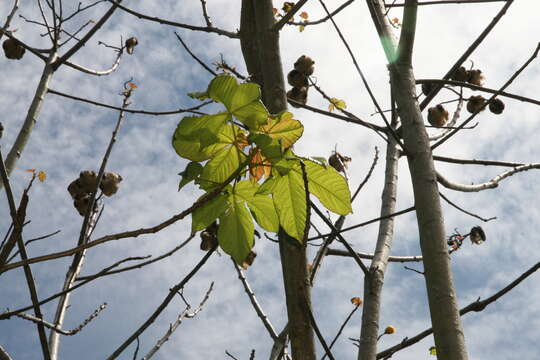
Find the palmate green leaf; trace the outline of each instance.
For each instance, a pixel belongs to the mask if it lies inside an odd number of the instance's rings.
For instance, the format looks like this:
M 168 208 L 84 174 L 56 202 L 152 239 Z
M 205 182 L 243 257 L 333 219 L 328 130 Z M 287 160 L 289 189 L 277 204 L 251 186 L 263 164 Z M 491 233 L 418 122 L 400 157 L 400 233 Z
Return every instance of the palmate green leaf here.
M 303 134 L 304 128 L 300 121 L 293 119 L 293 115 L 289 112 L 285 111 L 270 120 L 267 125 L 261 126 L 260 130 L 274 139 L 278 139 L 281 143 L 283 151 L 284 150 L 291 147 Z
M 306 193 L 304 188 L 304 184 L 299 165 L 295 164 L 287 174 L 278 178 L 277 183 L 273 188 L 273 199 L 278 215 L 281 227 L 286 231 L 288 235 L 302 243 L 306 224 Z
M 194 180 L 201 174 L 203 167 L 202 165 L 197 162 L 191 162 L 186 166 L 185 170 L 178 174 L 182 177 L 180 182 L 179 185 L 178 191 L 180 191 L 185 185 Z
M 214 100 L 223 103 L 231 115 L 235 116 L 237 120 L 248 126 L 251 129 L 256 129 L 261 125 L 267 122 L 269 115 L 267 110 L 260 100 L 261 98 L 261 93 L 259 85 L 251 83 L 238 84 L 235 78 L 229 75 L 219 75 L 212 80 L 208 88 L 208 95 Z
M 279 229 L 279 220 L 272 198 L 267 195 L 261 195 L 257 194 L 260 185 L 247 180 L 244 180 L 237 183 L 234 188 L 234 193 L 247 202 L 248 207 L 252 213 L 255 220 L 264 230 L 271 232 L 277 232 Z
M 226 124 L 219 133 L 220 143 L 227 144 L 219 150 L 219 152 L 215 153 L 210 161 L 207 162 L 203 169 L 201 176 L 202 180 L 217 184 L 221 184 L 223 182 L 233 174 L 246 159 L 248 157 L 235 145 L 236 135 L 241 132 L 240 128 L 233 124 Z
M 248 140 L 256 144 L 260 148 L 263 155 L 272 163 L 276 163 L 283 158 L 282 146 L 278 140 L 273 138 L 266 134 L 251 134 L 248 136 Z
M 350 191 L 346 180 L 332 166 L 324 166 L 313 161 L 305 159 L 303 160 L 306 169 L 308 181 L 309 192 L 317 197 L 328 210 L 341 215 L 345 215 L 352 212 Z M 294 167 L 294 171 L 302 175 L 302 169 Z
M 228 196 L 227 194 L 219 194 L 214 198 L 195 210 L 192 214 L 192 233 L 202 230 L 206 228 L 216 220 L 220 216 L 226 211 L 229 206 L 229 204 L 227 200 Z
M 229 197 L 229 207 L 220 217 L 218 233 L 218 241 L 221 248 L 228 254 L 239 264 L 243 263 L 254 244 L 254 226 L 252 218 L 245 205 L 244 201 L 232 193 Z
M 184 117 L 178 125 L 173 136 L 172 143 L 173 147 L 180 156 L 197 162 L 209 159 L 215 152 L 220 150 L 224 146 L 219 144 L 219 133 L 226 122 L 231 116 L 227 113 L 219 113 L 212 115 L 206 115 L 195 117 Z

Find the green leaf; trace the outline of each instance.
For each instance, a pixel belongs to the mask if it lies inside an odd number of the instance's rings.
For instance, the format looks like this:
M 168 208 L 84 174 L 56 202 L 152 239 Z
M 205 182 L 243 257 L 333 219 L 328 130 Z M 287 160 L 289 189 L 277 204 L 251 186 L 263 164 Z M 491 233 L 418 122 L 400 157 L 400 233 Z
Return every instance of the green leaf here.
M 205 229 L 227 210 L 229 204 L 227 200 L 228 196 L 227 194 L 219 194 L 214 198 L 195 210 L 192 214 L 192 232 L 196 232 Z
M 186 166 L 185 170 L 178 174 L 182 176 L 179 186 L 178 191 L 180 191 L 185 185 L 194 180 L 201 174 L 203 167 L 202 165 L 197 162 L 191 162 Z
M 268 178 L 259 188 L 256 193 L 256 194 L 261 195 L 268 195 L 272 193 L 273 193 L 274 189 L 277 184 L 277 180 L 280 178 L 278 176 L 275 176 Z
M 260 185 L 247 180 L 244 180 L 237 183 L 234 188 L 235 193 L 241 198 L 246 201 L 249 208 L 257 223 L 265 230 L 271 232 L 277 232 L 279 229 L 279 220 L 272 198 L 266 195 L 257 195 Z
M 233 194 L 229 196 L 229 207 L 225 213 L 220 216 L 220 222 L 218 232 L 218 241 L 222 249 L 228 254 L 232 256 L 235 261 L 239 264 L 243 263 L 254 244 L 254 226 L 252 218 L 243 201 Z
M 230 177 L 248 157 L 236 146 L 236 137 L 241 131 L 239 127 L 233 124 L 228 124 L 223 127 L 218 135 L 220 139 L 220 144 L 224 144 L 217 153 L 214 153 L 213 157 L 204 167 L 201 176 L 201 180 L 216 184 L 220 184 Z
M 264 134 L 249 134 L 248 141 L 255 143 L 261 150 L 262 154 L 272 163 L 275 163 L 282 159 L 283 155 L 282 150 L 282 146 L 277 139 L 274 139 L 268 135 Z
M 306 159 L 304 162 L 306 169 L 308 180 L 308 184 L 309 192 L 317 197 L 328 210 L 341 215 L 345 215 L 352 212 L 350 191 L 347 182 L 344 177 L 337 172 L 333 167 L 321 165 L 317 163 Z M 300 168 L 293 168 L 301 176 L 302 172 Z
M 252 129 L 256 129 L 261 125 L 267 122 L 269 115 L 267 110 L 260 100 L 261 98 L 261 93 L 259 85 L 252 83 L 246 83 L 238 85 L 236 80 L 233 76 L 227 75 L 220 75 L 212 80 L 208 88 L 208 94 L 214 100 L 223 103 L 227 109 L 229 113 L 236 117 L 237 120 L 243 123 Z
M 191 92 L 187 94 L 190 97 L 194 99 L 200 100 L 201 101 L 209 98 L 207 90 L 203 92 Z
M 193 161 L 203 161 L 209 159 L 215 152 L 220 150 L 224 146 L 208 146 L 217 144 L 219 140 L 218 134 L 223 126 L 230 117 L 229 113 L 221 113 L 212 115 L 205 115 L 197 117 L 184 117 L 179 123 L 173 136 L 172 143 L 176 151 L 180 156 Z
M 273 201 L 278 213 L 280 224 L 287 234 L 296 239 L 302 244 L 306 223 L 306 194 L 300 169 L 300 173 L 297 171 L 289 171 L 286 175 L 279 178 L 273 189 Z M 300 165 L 294 165 L 293 170 L 297 167 Z
M 302 124 L 297 120 L 293 120 L 291 112 L 282 112 L 277 117 L 270 120 L 268 124 L 261 127 L 260 129 L 274 139 L 279 139 L 281 142 L 283 150 L 289 148 L 302 136 L 304 128 Z

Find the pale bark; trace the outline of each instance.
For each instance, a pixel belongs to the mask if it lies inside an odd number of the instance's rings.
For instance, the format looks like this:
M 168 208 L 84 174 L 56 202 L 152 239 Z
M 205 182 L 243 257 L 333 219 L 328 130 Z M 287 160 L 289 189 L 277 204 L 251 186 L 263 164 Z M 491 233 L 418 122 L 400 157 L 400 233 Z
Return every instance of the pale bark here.
M 364 282 L 364 300 L 362 316 L 362 323 L 360 335 L 360 343 L 358 357 L 359 360 L 372 360 L 376 358 L 377 352 L 377 343 L 379 331 L 379 320 L 381 301 L 381 296 L 385 273 L 388 260 L 393 239 L 394 225 L 394 217 L 389 217 L 380 222 L 376 246 L 373 259 L 370 266 L 369 273 Z M 386 157 L 385 182 L 382 195 L 381 217 L 389 215 L 395 212 L 397 188 L 397 177 L 399 153 L 396 141 L 389 136 Z
M 438 359 L 451 360 L 464 360 L 468 358 L 453 282 L 445 236 L 443 216 L 441 208 L 433 159 L 428 137 L 416 97 L 414 76 L 411 61 L 416 23 L 416 0 L 407 0 L 404 13 L 402 32 L 398 49 L 396 46 L 388 22 L 384 14 L 384 3 L 380 0 L 368 0 L 369 7 L 390 63 L 391 84 L 402 122 L 404 143 L 411 174 L 424 268 L 428 299 Z

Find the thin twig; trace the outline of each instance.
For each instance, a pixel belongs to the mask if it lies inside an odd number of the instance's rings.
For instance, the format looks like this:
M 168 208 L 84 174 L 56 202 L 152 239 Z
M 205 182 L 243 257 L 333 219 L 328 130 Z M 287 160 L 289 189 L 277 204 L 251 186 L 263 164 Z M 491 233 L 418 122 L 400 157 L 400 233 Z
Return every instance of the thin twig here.
M 440 192 L 439 191 L 439 195 L 449 204 L 453 207 L 466 214 L 473 217 L 478 219 L 484 222 L 489 222 L 489 221 L 497 219 L 497 217 L 484 218 L 478 215 L 468 211 L 460 207 L 456 204 L 451 201 L 444 195 Z
M 256 298 L 256 297 L 248 282 L 239 265 L 231 258 L 232 261 L 239 278 L 243 285 L 245 291 L 249 298 L 251 303 L 257 314 L 263 323 L 264 326 L 268 332 L 271 338 L 275 341 L 278 339 L 278 335 L 275 330 L 273 326 L 267 316 L 262 309 Z
M 111 360 L 115 359 L 137 338 L 151 325 L 169 304 L 175 296 L 200 269 L 206 262 L 214 252 L 216 248 L 213 248 L 205 254 L 205 255 L 196 265 L 186 277 L 172 288 L 169 291 L 169 293 L 158 307 L 136 331 L 113 352 L 106 360 Z
M 206 70 L 212 74 L 213 76 L 217 76 L 217 73 L 215 72 L 200 59 L 192 52 L 177 32 L 174 32 L 176 37 L 180 42 L 184 48 L 192 57 L 194 59 Z
M 288 12 L 275 24 L 271 30 L 272 31 L 278 32 L 282 29 L 285 24 L 289 22 L 293 17 L 301 8 L 307 1 L 308 0 L 299 0 L 292 8 L 289 12 Z
M 472 311 L 479 312 L 485 309 L 489 305 L 497 300 L 510 291 L 540 268 L 540 261 L 521 275 L 508 285 L 490 297 L 482 301 L 479 299 L 471 303 L 460 310 L 460 316 Z M 430 328 L 413 337 L 404 339 L 401 343 L 391 347 L 377 354 L 377 359 L 388 358 L 393 354 L 402 349 L 410 346 L 418 342 L 424 338 L 432 334 L 433 332 L 432 328 Z
M 340 327 L 334 338 L 331 343 L 329 347 L 329 349 L 332 349 L 333 346 L 338 339 L 339 337 L 342 333 L 345 327 L 354 314 L 359 308 L 361 306 L 354 306 L 353 310 L 351 311 L 345 320 Z M 321 360 L 323 360 L 326 358 L 327 354 L 325 353 Z
M 313 21 L 295 22 L 289 22 L 288 24 L 292 25 L 301 26 L 307 26 L 319 24 L 325 22 L 331 18 L 332 17 L 336 15 L 352 3 L 355 1 L 353 0 L 348 0 L 337 8 L 332 12 L 324 17 L 318 20 Z
M 422 255 L 417 256 L 389 256 L 388 259 L 389 262 L 422 262 Z M 329 248 L 327 252 L 327 256 L 337 256 L 352 257 L 348 251 L 344 250 Z M 374 258 L 374 254 L 370 253 L 356 252 L 359 257 L 363 259 L 368 259 L 370 260 Z

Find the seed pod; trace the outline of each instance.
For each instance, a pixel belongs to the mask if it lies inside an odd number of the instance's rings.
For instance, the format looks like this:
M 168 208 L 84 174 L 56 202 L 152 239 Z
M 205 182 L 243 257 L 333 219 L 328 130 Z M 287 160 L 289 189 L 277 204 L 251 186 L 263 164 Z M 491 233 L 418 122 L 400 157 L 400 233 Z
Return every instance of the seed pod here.
M 468 71 L 462 66 L 455 71 L 452 76 L 452 80 L 463 82 L 467 82 L 470 76 Z
M 87 171 L 81 171 L 79 178 L 79 182 L 80 186 L 83 190 L 86 193 L 90 193 L 95 189 L 97 180 L 97 176 L 96 172 L 89 170 L 85 170 Z
M 421 85 L 422 93 L 427 96 L 432 90 L 433 88 L 433 84 L 431 83 L 424 83 Z
M 125 41 L 125 45 L 127 53 L 131 55 L 133 52 L 136 45 L 137 47 L 138 41 L 136 37 L 135 37 L 130 37 Z
M 471 229 L 470 234 L 470 239 L 472 243 L 476 244 L 480 244 L 484 242 L 486 240 L 486 236 L 484 231 L 483 230 L 480 226 L 476 226 Z
M 337 153 L 333 153 L 328 159 L 328 161 L 329 165 L 333 167 L 336 171 L 341 172 L 342 172 L 346 169 L 345 168 L 338 156 Z
M 250 266 L 252 265 L 257 255 L 257 253 L 253 250 L 251 250 L 246 257 L 247 258 L 243 261 L 242 268 L 245 270 Z
M 306 104 L 307 100 L 308 87 L 304 87 L 298 88 L 295 87 L 293 88 L 287 92 L 287 97 L 290 99 L 302 104 Z M 296 104 L 291 102 L 292 107 L 300 107 Z
M 4 41 L 2 45 L 6 58 L 16 60 L 20 60 L 23 56 L 25 52 L 25 48 L 20 44 L 20 42 L 12 38 L 9 38 Z
M 218 244 L 217 237 L 209 231 L 205 230 L 200 233 L 201 243 L 199 248 L 203 251 L 208 251 L 217 246 Z
M 505 109 L 505 105 L 503 101 L 498 98 L 495 98 L 495 99 L 491 101 L 489 105 L 489 109 L 492 113 L 497 114 L 501 114 L 504 110 Z
M 90 193 L 75 199 L 74 202 L 74 206 L 77 210 L 81 216 L 85 216 L 86 211 L 88 207 L 88 205 L 90 201 Z M 96 208 L 97 204 L 95 202 L 94 204 L 94 208 Z
M 111 196 L 117 192 L 119 187 L 119 183 L 122 181 L 122 177 L 119 174 L 107 172 L 103 174 L 102 180 L 100 184 L 100 189 L 102 190 L 103 194 L 107 196 Z
M 77 199 L 82 197 L 86 195 L 87 194 L 82 188 L 78 177 L 76 180 L 72 181 L 69 185 L 67 189 L 73 199 Z
M 471 96 L 468 101 L 467 104 L 467 109 L 470 113 L 474 113 L 478 111 L 482 111 L 486 108 L 482 108 L 486 101 L 485 98 L 480 95 L 476 95 L 478 96 Z
M 287 78 L 289 84 L 294 87 L 297 88 L 307 87 L 308 85 L 308 80 L 306 76 L 298 71 L 293 69 L 288 73 Z
M 429 108 L 428 111 L 428 121 L 432 126 L 437 127 L 441 127 L 445 125 L 448 120 L 449 116 L 449 114 L 447 110 L 440 104 L 437 105 L 437 106 Z
M 485 78 L 481 70 L 477 69 L 473 69 L 468 72 L 469 75 L 468 82 L 474 85 L 481 86 L 483 86 Z
M 300 56 L 294 64 L 294 69 L 307 76 L 309 76 L 313 74 L 314 70 L 314 61 L 309 57 L 304 55 Z

